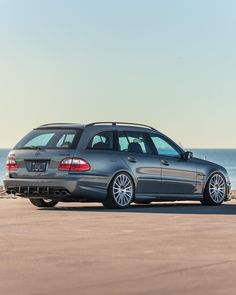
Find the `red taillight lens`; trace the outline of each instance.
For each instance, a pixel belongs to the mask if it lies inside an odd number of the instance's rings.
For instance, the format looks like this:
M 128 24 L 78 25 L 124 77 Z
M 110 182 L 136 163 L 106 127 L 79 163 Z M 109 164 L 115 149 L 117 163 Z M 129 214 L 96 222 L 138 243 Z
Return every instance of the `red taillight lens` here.
M 90 167 L 89 163 L 82 159 L 78 158 L 64 158 L 60 163 L 58 167 L 58 170 L 63 171 L 86 171 L 90 170 L 91 167 Z
M 6 170 L 9 171 L 16 171 L 18 168 L 18 166 L 14 156 L 10 155 L 11 156 L 8 156 L 6 163 Z
M 74 158 L 72 161 L 71 167 L 70 170 L 73 171 L 85 171 L 90 170 L 91 167 L 90 167 L 89 163 L 88 163 L 84 160 L 78 158 Z
M 64 159 L 63 159 L 60 163 L 58 167 L 58 170 L 65 171 L 70 170 L 72 161 L 72 159 L 68 158 Z

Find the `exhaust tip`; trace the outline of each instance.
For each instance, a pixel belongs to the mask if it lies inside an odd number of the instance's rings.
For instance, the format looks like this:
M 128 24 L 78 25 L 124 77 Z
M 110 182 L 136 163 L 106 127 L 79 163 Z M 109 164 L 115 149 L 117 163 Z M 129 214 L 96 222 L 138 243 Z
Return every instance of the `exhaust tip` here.
M 61 196 L 61 192 L 57 190 L 56 191 L 55 190 L 53 194 L 56 196 Z
M 64 190 L 61 192 L 64 197 L 65 195 L 65 197 L 69 195 L 70 194 L 66 191 Z

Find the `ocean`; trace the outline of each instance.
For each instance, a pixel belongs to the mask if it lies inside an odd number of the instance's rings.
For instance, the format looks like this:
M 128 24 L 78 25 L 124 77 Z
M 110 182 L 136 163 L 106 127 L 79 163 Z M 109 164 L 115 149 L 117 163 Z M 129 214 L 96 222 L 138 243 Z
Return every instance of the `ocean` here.
M 221 165 L 227 169 L 231 182 L 233 190 L 234 189 L 236 189 L 236 149 L 190 149 L 194 154 L 195 157 L 197 157 L 211 161 Z M 6 158 L 10 150 L 8 149 L 0 149 L 0 185 L 2 185 L 5 172 L 5 164 Z

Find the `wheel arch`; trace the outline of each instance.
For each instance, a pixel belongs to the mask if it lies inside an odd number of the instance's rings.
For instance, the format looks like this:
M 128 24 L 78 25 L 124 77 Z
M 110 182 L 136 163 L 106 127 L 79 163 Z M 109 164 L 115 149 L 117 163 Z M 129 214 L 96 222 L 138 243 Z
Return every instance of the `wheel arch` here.
M 107 192 L 107 196 L 108 194 L 113 180 L 118 174 L 123 173 L 125 173 L 129 175 L 133 183 L 134 187 L 134 195 L 133 202 L 135 199 L 137 185 L 137 181 L 133 174 L 129 170 L 123 169 L 121 169 L 117 171 L 112 175 L 108 185 Z
M 215 174 L 221 174 L 224 178 L 224 179 L 227 186 L 227 179 L 223 171 L 219 170 L 212 170 L 208 175 L 203 186 L 203 196 L 205 193 L 205 191 L 208 183 L 211 177 Z

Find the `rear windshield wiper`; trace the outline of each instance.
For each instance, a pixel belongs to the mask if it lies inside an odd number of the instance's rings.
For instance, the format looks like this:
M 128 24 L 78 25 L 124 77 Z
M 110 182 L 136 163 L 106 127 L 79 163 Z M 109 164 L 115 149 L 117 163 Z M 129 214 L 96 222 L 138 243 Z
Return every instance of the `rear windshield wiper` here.
M 36 150 L 45 151 L 45 148 L 44 148 L 40 146 L 26 146 L 21 148 L 22 149 L 29 149 Z

